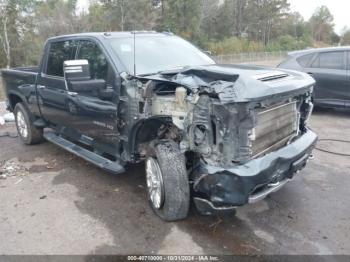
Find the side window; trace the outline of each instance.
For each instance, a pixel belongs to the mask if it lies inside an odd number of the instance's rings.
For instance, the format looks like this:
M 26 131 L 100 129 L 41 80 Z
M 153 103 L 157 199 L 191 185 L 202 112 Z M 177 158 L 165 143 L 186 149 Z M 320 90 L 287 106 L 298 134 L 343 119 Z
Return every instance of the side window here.
M 108 75 L 109 65 L 107 60 L 105 56 L 99 46 L 95 43 L 91 41 L 86 40 L 82 40 L 80 41 L 79 42 L 79 49 L 77 57 L 77 59 L 84 59 L 88 60 L 90 68 L 90 72 L 92 79 L 103 79 L 107 81 L 108 79 Z
M 344 52 L 327 52 L 323 53 L 320 53 L 317 58 L 313 61 L 312 66 L 314 68 L 334 69 L 342 70 L 344 67 L 343 68 L 344 60 Z
M 50 44 L 50 48 L 48 56 L 47 66 L 46 73 L 47 75 L 58 76 L 63 77 L 63 65 L 64 61 L 69 60 L 73 60 L 74 58 L 76 49 L 73 41 L 62 41 L 60 42 L 54 42 Z
M 308 55 L 304 55 L 296 59 L 300 66 L 305 67 L 307 67 L 311 59 L 314 55 L 315 54 L 306 54 Z

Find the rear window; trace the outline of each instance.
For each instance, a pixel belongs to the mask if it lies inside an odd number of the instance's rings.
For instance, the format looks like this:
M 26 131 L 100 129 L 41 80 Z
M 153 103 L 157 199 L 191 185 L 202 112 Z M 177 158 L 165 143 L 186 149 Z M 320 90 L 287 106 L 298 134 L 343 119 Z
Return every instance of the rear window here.
M 296 59 L 299 65 L 303 67 L 307 67 L 307 66 L 314 55 L 315 54 L 306 54 L 308 55 L 304 55 Z
M 313 61 L 312 66 L 314 68 L 334 69 L 341 70 L 345 67 L 343 67 L 344 59 L 344 52 L 340 51 L 341 52 L 330 52 L 320 53 L 317 58 Z

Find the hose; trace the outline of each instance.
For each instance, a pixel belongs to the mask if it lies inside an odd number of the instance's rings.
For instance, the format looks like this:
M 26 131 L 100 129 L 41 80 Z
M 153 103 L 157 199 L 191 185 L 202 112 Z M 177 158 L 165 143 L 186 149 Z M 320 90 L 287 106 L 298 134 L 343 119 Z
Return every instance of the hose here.
M 346 156 L 350 157 L 350 154 L 341 153 L 328 150 L 317 147 L 315 147 L 315 151 L 316 150 L 327 153 L 341 156 Z M 334 142 L 349 143 L 350 145 L 350 141 L 348 140 L 332 139 L 320 139 L 317 141 L 329 141 Z

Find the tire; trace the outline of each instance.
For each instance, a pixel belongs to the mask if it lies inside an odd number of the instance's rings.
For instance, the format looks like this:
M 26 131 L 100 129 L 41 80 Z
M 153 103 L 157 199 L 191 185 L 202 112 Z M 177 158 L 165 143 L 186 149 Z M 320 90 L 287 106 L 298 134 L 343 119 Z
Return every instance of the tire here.
M 190 204 L 190 190 L 186 167 L 185 164 L 185 158 L 184 154 L 180 152 L 179 147 L 175 142 L 167 140 L 160 140 L 155 147 L 155 158 L 151 157 L 146 160 L 146 170 L 147 180 L 148 196 L 150 204 L 154 212 L 162 219 L 166 221 L 175 221 L 186 218 L 187 216 Z M 158 203 L 161 205 L 154 205 L 159 202 L 152 201 L 151 192 L 148 179 L 149 175 L 148 167 L 151 162 L 157 164 L 160 170 L 161 182 L 162 187 L 161 191 L 163 195 L 162 200 Z
M 18 133 L 20 137 L 24 144 L 30 145 L 32 144 L 36 144 L 42 141 L 43 141 L 43 130 L 42 128 L 38 128 L 34 126 L 32 121 L 31 120 L 30 114 L 26 106 L 22 103 L 17 103 L 14 110 L 15 120 Z M 26 130 L 25 132 L 23 129 L 24 127 Z

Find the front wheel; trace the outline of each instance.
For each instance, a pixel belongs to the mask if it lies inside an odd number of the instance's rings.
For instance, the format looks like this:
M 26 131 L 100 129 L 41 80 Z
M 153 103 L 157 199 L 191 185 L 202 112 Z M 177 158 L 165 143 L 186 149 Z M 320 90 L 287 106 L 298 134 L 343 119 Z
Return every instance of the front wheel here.
M 146 177 L 149 201 L 154 212 L 161 218 L 166 221 L 174 221 L 182 219 L 186 217 L 188 213 L 190 201 L 190 191 L 188 178 L 185 163 L 185 156 L 180 152 L 179 147 L 175 142 L 167 140 L 161 140 L 155 147 L 155 157 L 149 157 L 146 161 Z

